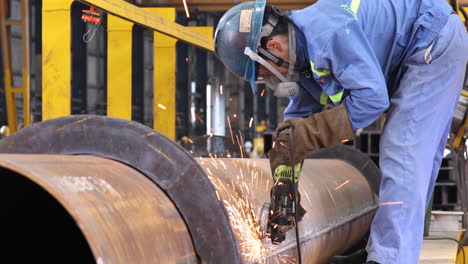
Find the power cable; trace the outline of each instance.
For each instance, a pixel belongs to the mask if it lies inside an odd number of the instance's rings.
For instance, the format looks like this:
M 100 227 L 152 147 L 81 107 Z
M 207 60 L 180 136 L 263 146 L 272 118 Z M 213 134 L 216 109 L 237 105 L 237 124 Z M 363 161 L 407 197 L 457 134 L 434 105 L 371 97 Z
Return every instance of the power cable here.
M 290 157 L 290 161 L 292 168 L 292 192 L 294 203 L 294 208 L 295 212 L 294 216 L 296 240 L 296 245 L 298 256 L 298 264 L 302 264 L 302 261 L 300 245 L 299 231 L 298 214 L 297 196 L 298 192 L 298 186 L 296 189 L 295 174 L 294 153 L 294 144 L 293 129 L 289 127 L 289 133 Z

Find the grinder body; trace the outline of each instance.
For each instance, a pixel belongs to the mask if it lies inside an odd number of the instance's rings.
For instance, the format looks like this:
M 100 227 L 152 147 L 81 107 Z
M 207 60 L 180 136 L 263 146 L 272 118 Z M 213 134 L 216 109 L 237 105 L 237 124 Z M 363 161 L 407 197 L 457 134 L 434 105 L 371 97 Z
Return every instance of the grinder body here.
M 267 221 L 265 223 L 261 223 L 265 232 L 262 232 L 264 235 L 270 237 L 273 244 L 280 244 L 286 239 L 286 232 L 294 227 L 296 223 L 300 221 L 306 212 L 300 205 L 300 196 L 296 197 L 301 169 L 302 167 L 302 163 L 298 163 L 294 168 L 294 174 L 291 166 L 282 165 L 275 169 L 274 177 L 275 183 L 271 189 L 270 198 L 270 204 L 264 205 L 262 215 L 268 215 Z M 298 213 L 298 220 L 295 219 L 297 207 Z M 261 221 L 265 221 L 267 217 L 263 217 Z M 298 203 L 296 207 L 295 200 Z M 294 176 L 294 184 L 293 181 L 293 174 Z

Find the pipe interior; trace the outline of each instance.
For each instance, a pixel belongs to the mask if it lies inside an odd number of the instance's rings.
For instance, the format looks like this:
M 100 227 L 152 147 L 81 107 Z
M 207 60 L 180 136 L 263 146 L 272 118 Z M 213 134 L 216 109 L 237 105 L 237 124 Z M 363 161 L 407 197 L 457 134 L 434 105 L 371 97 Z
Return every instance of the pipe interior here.
M 57 200 L 38 185 L 21 175 L 4 168 L 0 168 L 0 184 L 1 188 L 0 195 L 0 222 L 2 246 L 2 258 L 13 260 L 17 263 L 95 263 L 93 255 L 87 241 L 71 216 Z

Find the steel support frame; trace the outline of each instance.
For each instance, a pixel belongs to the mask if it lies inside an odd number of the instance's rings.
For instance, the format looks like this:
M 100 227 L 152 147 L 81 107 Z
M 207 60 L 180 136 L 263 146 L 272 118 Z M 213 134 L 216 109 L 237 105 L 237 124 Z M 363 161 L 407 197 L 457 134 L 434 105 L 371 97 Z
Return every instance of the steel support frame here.
M 176 53 L 175 46 L 178 38 L 184 41 L 206 50 L 213 50 L 213 27 L 205 27 L 187 28 L 174 23 L 175 17 L 175 8 L 153 8 L 145 10 L 122 1 L 112 0 L 94 0 L 92 1 L 81 1 L 98 7 L 109 13 L 108 18 L 108 77 L 108 116 L 131 120 L 131 107 L 132 79 L 131 66 L 132 28 L 135 23 L 163 33 L 155 32 L 154 85 L 154 128 L 175 141 L 175 89 Z M 70 115 L 71 111 L 70 101 L 71 65 L 70 50 L 71 40 L 61 36 L 70 36 L 71 28 L 70 12 L 72 1 L 45 0 L 43 6 L 43 120 Z M 57 18 L 64 23 L 55 23 Z
M 158 32 L 154 32 L 154 89 L 153 126 L 154 129 L 173 140 L 176 140 L 176 99 L 176 47 L 177 39 L 168 36 Z M 164 18 L 170 21 L 175 21 L 176 12 L 174 8 L 147 8 L 148 11 Z
M 214 41 L 212 37 L 202 35 L 191 29 L 170 21 L 149 11 L 120 0 L 79 0 L 82 2 L 98 7 L 106 12 L 132 22 L 159 32 L 200 48 L 210 51 L 214 51 Z
M 107 74 L 108 78 L 107 85 L 107 115 L 111 117 L 121 118 L 131 120 L 132 118 L 132 35 L 133 23 L 112 15 L 108 15 L 108 27 L 107 56 Z
M 13 133 L 19 129 L 15 94 L 21 94 L 23 102 L 23 126 L 27 126 L 31 124 L 30 103 L 30 43 L 29 20 L 29 0 L 21 0 L 21 20 L 7 19 L 8 1 L 0 1 L 0 40 L 3 61 L 4 79 L 7 115 L 9 130 Z M 10 29 L 9 27 L 15 25 L 21 26 L 22 42 L 22 87 L 13 87 L 13 73 L 11 57 Z
M 42 119 L 46 120 L 71 114 L 71 13 L 71 5 L 74 0 L 44 0 L 42 8 L 42 103 Z
M 109 15 L 108 24 L 108 76 L 114 76 L 108 80 L 108 116 L 131 120 L 131 96 L 132 90 L 131 81 L 132 75 L 130 66 L 132 62 L 131 52 L 132 44 L 131 32 L 134 24 L 112 15 Z M 154 129 L 173 140 L 176 138 L 175 120 L 176 110 L 175 92 L 176 88 L 175 82 L 176 62 L 176 47 L 177 39 L 168 36 L 158 32 L 154 32 L 154 103 L 153 107 L 154 121 L 153 125 Z M 171 21 L 175 21 L 175 8 L 147 8 L 148 11 Z M 195 31 L 208 37 L 212 36 L 213 32 L 213 27 L 190 27 Z

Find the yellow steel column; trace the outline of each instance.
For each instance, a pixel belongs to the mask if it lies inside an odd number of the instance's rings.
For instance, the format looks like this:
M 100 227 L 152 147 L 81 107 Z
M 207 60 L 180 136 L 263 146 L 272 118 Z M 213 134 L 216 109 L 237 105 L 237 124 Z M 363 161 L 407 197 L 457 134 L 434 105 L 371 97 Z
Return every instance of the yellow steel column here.
M 132 33 L 133 23 L 127 21 L 115 16 L 108 14 L 108 45 L 107 86 L 107 115 L 113 117 L 121 118 L 131 120 L 132 118 L 132 71 Z
M 7 115 L 8 123 L 9 128 L 13 131 L 17 131 L 17 115 L 15 99 L 14 93 L 12 91 L 12 81 L 11 56 L 10 37 L 9 30 L 7 22 L 7 15 L 8 1 L 0 1 L 0 45 L 2 53 L 3 64 L 4 78 L 4 83 Z
M 176 133 L 176 74 L 176 39 L 169 37 L 161 33 L 155 32 L 154 35 L 154 129 L 175 141 Z M 147 8 L 147 10 L 168 20 L 175 21 L 175 8 Z M 189 27 L 193 30 L 206 35 L 211 38 L 213 34 L 213 27 Z
M 71 109 L 70 103 L 71 99 L 71 12 L 70 10 L 73 0 L 45 0 L 42 4 L 42 101 L 42 119 L 45 120 L 62 116 L 70 115 Z
M 176 108 L 175 104 L 176 90 L 175 80 L 176 64 L 176 44 L 177 40 L 161 33 L 155 32 L 154 35 L 154 104 L 153 108 L 154 114 L 154 129 L 175 141 L 176 131 Z M 175 8 L 147 8 L 145 9 L 170 21 L 175 21 Z

